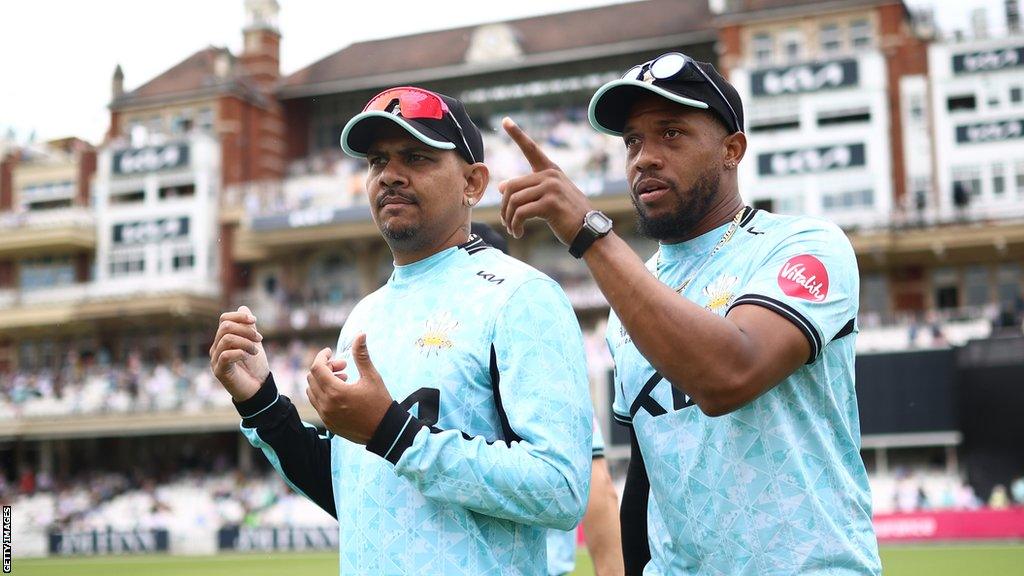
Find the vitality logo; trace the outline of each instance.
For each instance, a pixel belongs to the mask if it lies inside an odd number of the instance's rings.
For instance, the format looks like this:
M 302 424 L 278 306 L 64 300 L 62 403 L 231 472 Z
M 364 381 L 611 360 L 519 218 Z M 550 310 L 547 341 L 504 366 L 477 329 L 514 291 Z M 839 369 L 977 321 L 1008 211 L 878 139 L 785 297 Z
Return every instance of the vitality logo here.
M 800 298 L 813 302 L 823 302 L 828 294 L 829 282 L 828 273 L 823 263 L 812 255 L 804 254 L 792 258 L 785 263 L 778 274 L 778 284 L 781 290 L 786 294 L 793 297 Z

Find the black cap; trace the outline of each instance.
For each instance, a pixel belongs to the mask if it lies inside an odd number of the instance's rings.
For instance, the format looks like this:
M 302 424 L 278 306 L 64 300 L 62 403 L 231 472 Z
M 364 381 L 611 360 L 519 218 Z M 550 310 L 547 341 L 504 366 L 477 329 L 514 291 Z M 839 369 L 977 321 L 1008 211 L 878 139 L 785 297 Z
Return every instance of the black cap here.
M 708 77 L 689 66 L 684 67 L 681 72 L 667 79 L 656 79 L 649 73 L 645 73 L 641 79 L 625 78 L 608 82 L 599 88 L 592 98 L 589 107 L 589 119 L 595 130 L 615 136 L 620 136 L 633 104 L 642 95 L 653 93 L 679 104 L 710 110 L 719 118 L 730 132 L 743 131 L 744 118 L 741 100 L 735 88 L 722 77 L 712 64 L 692 60 Z M 735 121 L 730 106 L 735 112 Z
M 386 111 L 376 110 L 362 112 L 351 119 L 344 128 L 341 137 L 341 146 L 349 156 L 364 158 L 377 133 L 384 123 L 390 122 L 403 128 L 419 141 L 438 149 L 454 150 L 469 163 L 484 162 L 484 152 L 482 138 L 479 130 L 467 114 L 461 101 L 452 97 L 433 92 L 444 101 L 450 112 L 443 115 L 441 119 L 425 118 L 408 119 L 403 117 L 397 99 L 393 101 Z

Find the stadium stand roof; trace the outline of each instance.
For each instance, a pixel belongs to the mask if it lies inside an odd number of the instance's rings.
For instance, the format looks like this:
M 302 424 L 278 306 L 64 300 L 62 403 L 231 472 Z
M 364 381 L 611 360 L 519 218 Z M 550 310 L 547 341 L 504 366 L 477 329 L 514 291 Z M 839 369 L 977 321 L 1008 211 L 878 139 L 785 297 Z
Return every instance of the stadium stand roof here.
M 292 74 L 283 81 L 278 94 L 283 98 L 296 98 L 390 84 L 387 76 L 416 77 L 405 82 L 435 79 L 578 60 L 701 41 L 713 41 L 715 37 L 707 1 L 683 2 L 676 0 L 647 0 L 507 21 L 355 43 L 332 54 Z M 477 63 L 467 57 L 477 31 L 490 26 L 511 30 L 518 55 Z
M 907 11 L 906 4 L 901 0 L 722 0 L 723 8 L 715 19 L 715 24 L 725 24 L 742 21 L 764 20 L 789 17 L 810 12 L 819 13 L 833 12 L 880 5 L 899 4 Z

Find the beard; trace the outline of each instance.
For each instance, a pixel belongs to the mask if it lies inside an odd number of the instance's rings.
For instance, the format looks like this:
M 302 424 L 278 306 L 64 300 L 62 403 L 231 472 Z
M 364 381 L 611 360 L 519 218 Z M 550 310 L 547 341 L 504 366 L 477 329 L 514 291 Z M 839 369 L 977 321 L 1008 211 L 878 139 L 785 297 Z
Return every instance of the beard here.
M 398 242 L 406 242 L 414 238 L 419 234 L 420 226 L 392 227 L 388 222 L 381 227 L 381 232 L 387 239 Z
M 385 223 L 380 223 L 379 228 L 382 234 L 386 239 L 398 242 L 406 242 L 416 237 L 419 233 L 421 228 L 421 224 L 415 224 L 402 227 L 393 227 L 389 221 Z M 386 200 L 390 197 L 399 197 L 414 204 L 418 203 L 413 196 L 388 188 L 386 188 L 382 194 L 378 197 L 377 204 L 378 210 L 382 209 Z
M 661 217 L 653 217 L 647 214 L 645 207 L 640 202 L 636 193 L 631 194 L 631 199 L 637 212 L 637 232 L 642 236 L 657 240 L 673 240 L 687 237 L 694 228 L 708 212 L 718 191 L 721 175 L 715 170 L 707 170 L 699 176 L 694 184 L 684 194 L 680 192 L 675 182 L 666 181 L 670 192 L 678 201 L 675 210 Z

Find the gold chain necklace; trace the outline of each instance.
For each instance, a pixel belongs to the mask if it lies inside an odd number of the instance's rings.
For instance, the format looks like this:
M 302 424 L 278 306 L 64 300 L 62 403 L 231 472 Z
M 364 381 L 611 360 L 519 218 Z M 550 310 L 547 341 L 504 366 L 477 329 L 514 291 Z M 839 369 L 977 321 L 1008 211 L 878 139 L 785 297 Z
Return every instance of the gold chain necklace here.
M 714 256 L 723 246 L 729 242 L 738 229 L 746 208 L 746 206 L 735 215 L 730 226 L 715 246 L 702 262 L 698 268 L 674 290 L 678 293 L 682 293 L 711 260 Z M 656 270 L 660 277 L 661 259 L 661 253 L 659 249 Z

